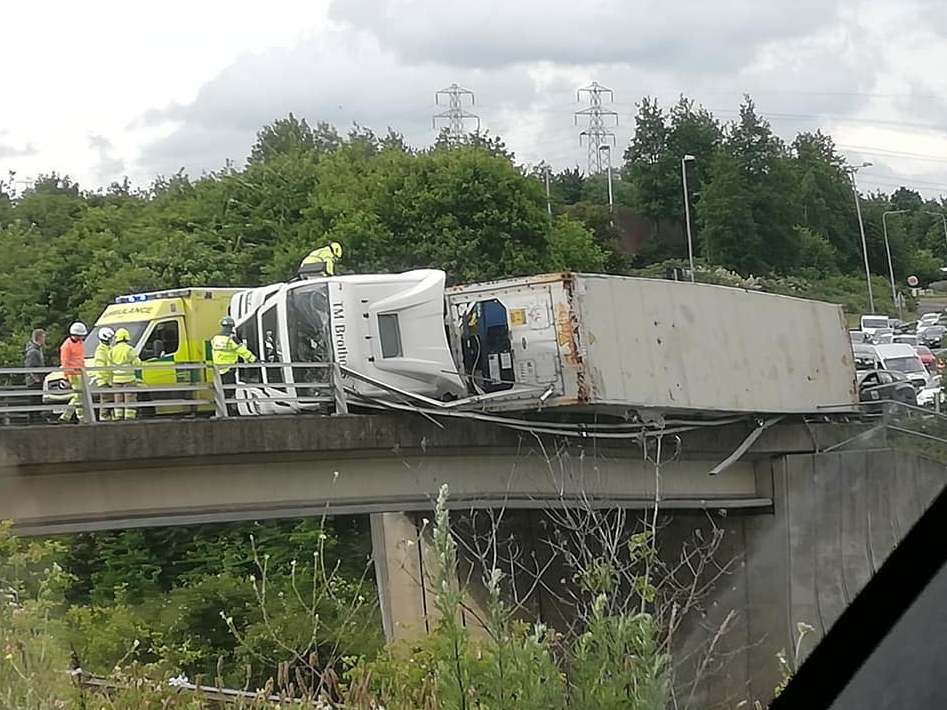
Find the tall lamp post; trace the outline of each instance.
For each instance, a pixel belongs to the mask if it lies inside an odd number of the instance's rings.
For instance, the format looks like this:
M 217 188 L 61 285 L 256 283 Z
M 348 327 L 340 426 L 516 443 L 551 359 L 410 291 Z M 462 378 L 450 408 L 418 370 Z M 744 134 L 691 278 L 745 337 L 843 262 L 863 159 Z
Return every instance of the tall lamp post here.
M 857 187 L 855 175 L 860 168 L 869 167 L 873 164 L 869 162 L 864 162 L 858 166 L 849 166 L 846 169 L 850 176 L 862 244 L 869 302 L 869 306 L 871 313 L 875 312 L 869 265 L 867 246 Z
M 897 307 L 899 320 L 902 318 L 902 309 L 900 300 L 897 295 L 895 284 L 895 280 L 893 272 L 893 267 L 886 223 L 886 219 L 888 215 L 904 214 L 908 210 L 897 210 L 885 211 L 882 218 L 883 224 L 883 232 L 889 271 L 889 275 L 893 301 Z
M 612 168 L 610 147 L 608 144 L 599 145 L 599 151 L 605 151 L 607 159 L 607 176 L 608 200 L 610 212 L 614 212 L 613 203 L 613 193 L 612 172 Z
M 689 200 L 689 194 L 687 182 L 687 178 L 686 163 L 696 161 L 695 155 L 685 154 L 682 158 L 681 163 L 681 167 L 683 187 L 683 195 L 685 210 L 686 228 L 690 274 L 690 279 L 693 284 L 695 281 L 695 272 L 691 223 Z

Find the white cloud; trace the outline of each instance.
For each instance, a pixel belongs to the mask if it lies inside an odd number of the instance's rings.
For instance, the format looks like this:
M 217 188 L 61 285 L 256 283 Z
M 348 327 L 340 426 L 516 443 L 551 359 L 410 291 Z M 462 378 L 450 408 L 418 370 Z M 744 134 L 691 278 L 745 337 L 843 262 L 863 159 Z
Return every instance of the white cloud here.
M 261 125 L 291 111 L 312 121 L 327 120 L 344 130 L 354 121 L 383 132 L 389 125 L 418 145 L 432 140 L 433 91 L 455 81 L 474 90 L 483 127 L 504 138 L 521 160 L 565 167 L 585 162 L 573 121 L 576 88 L 594 79 L 616 90 L 618 155 L 631 135 L 636 100 L 647 93 L 671 104 L 681 92 L 694 97 L 725 120 L 732 118 L 746 90 L 783 137 L 820 127 L 834 134 L 838 143 L 876 151 L 877 180 L 947 186 L 947 164 L 903 154 L 947 157 L 945 113 L 947 47 L 943 4 L 932 0 L 842 0 L 763 3 L 752 0 L 722 2 L 594 0 L 578 5 L 560 0 L 484 1 L 464 4 L 409 0 L 274 0 L 265 6 L 248 1 L 198 3 L 170 0 L 144 16 L 137 6 L 106 0 L 91 8 L 73 3 L 18 4 L 5 9 L 0 42 L 20 63 L 7 74 L 0 131 L 0 174 L 13 167 L 23 176 L 54 169 L 74 175 L 86 185 L 104 185 L 126 170 L 137 183 L 183 168 L 194 174 L 221 167 L 227 159 L 242 161 Z

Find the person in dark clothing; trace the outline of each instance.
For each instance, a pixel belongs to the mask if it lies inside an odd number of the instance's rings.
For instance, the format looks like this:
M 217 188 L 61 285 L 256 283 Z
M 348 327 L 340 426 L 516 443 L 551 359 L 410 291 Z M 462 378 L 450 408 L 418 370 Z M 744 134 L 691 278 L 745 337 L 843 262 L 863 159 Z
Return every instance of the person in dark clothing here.
M 46 340 L 46 331 L 38 327 L 33 332 L 30 342 L 25 347 L 24 368 L 40 368 L 45 367 L 45 358 L 43 350 Z M 32 406 L 42 405 L 42 392 L 44 380 L 44 373 L 27 373 L 25 376 L 27 389 L 39 392 L 30 393 L 28 404 Z M 28 414 L 30 423 L 43 422 L 43 412 L 35 411 Z

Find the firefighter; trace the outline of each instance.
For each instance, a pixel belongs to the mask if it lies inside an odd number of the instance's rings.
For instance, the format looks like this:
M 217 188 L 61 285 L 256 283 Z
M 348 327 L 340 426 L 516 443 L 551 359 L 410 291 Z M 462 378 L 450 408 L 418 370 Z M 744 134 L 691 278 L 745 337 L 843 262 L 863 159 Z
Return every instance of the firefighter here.
M 332 276 L 335 274 L 335 266 L 336 262 L 341 261 L 343 256 L 342 247 L 338 242 L 332 241 L 327 245 L 311 251 L 302 261 L 299 268 L 299 276 L 319 275 Z
M 223 385 L 234 385 L 236 381 L 236 373 L 233 366 L 241 359 L 248 363 L 254 363 L 257 358 L 244 344 L 236 340 L 234 336 L 235 323 L 232 317 L 226 316 L 220 321 L 221 329 L 220 334 L 214 336 L 211 342 L 213 359 L 213 363 L 218 369 Z M 235 391 L 232 387 L 224 390 L 224 399 L 235 398 Z M 235 415 L 237 410 L 233 405 L 227 404 L 228 414 Z
M 84 340 L 88 333 L 85 324 L 77 321 L 71 324 L 69 330 L 69 335 L 60 348 L 60 363 L 69 382 L 72 394 L 63 413 L 60 417 L 60 421 L 69 422 L 81 420 L 85 412 L 81 405 L 82 397 L 82 381 L 81 372 L 84 365 Z
M 126 406 L 137 402 L 136 388 L 138 377 L 136 369 L 141 367 L 141 361 L 134 347 L 129 343 L 130 335 L 127 329 L 120 328 L 114 332 L 114 344 L 111 348 L 109 355 L 111 366 L 111 382 L 114 388 L 122 391 L 114 395 L 115 408 L 113 414 L 113 420 L 132 420 L 137 418 L 137 408 Z
M 115 335 L 115 331 L 106 325 L 100 329 L 98 333 L 99 342 L 94 353 L 94 365 L 96 369 L 93 376 L 96 387 L 102 389 L 112 387 L 112 374 L 110 370 L 112 341 Z M 113 395 L 109 393 L 100 393 L 99 398 L 101 405 L 99 412 L 99 421 L 111 421 L 113 417 L 112 409 L 109 405 L 113 402 Z

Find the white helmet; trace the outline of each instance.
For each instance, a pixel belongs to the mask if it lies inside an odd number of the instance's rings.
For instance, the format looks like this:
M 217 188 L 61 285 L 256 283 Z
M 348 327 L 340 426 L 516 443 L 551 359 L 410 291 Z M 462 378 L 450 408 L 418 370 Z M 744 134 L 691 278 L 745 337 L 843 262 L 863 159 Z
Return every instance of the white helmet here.
M 109 344 L 114 337 L 115 332 L 111 327 L 105 326 L 100 329 L 98 335 L 99 340 L 104 343 Z
M 72 336 L 79 336 L 84 337 L 88 335 L 88 331 L 84 323 L 78 321 L 73 323 L 72 323 L 69 329 L 69 334 Z

